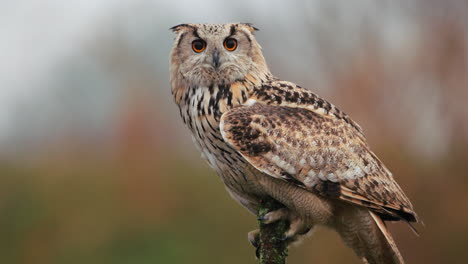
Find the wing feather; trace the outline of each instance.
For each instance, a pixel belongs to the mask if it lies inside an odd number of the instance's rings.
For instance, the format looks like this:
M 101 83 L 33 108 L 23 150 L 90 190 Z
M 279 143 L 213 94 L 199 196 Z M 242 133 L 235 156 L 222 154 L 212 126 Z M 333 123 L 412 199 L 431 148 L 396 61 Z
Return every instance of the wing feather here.
M 220 130 L 224 140 L 240 153 L 249 162 L 257 169 L 270 176 L 290 181 L 302 187 L 326 196 L 367 207 L 378 213 L 385 220 L 397 220 L 416 221 L 416 216 L 408 199 L 394 180 L 391 174 L 370 150 L 364 140 L 362 133 L 342 120 L 329 115 L 323 115 L 305 108 L 256 103 L 252 105 L 234 108 L 225 113 L 221 118 Z

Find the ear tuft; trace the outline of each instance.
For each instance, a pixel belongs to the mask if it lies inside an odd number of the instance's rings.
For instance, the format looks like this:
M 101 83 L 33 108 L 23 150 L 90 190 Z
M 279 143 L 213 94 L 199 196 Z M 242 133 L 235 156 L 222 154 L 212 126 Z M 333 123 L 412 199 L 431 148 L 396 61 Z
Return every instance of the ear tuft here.
M 248 28 L 250 32 L 254 33 L 255 31 L 259 31 L 259 29 L 255 27 L 254 27 L 252 23 L 239 23 L 242 25 Z
M 178 32 L 184 28 L 189 27 L 189 24 L 181 24 L 174 26 L 169 29 L 170 30 L 172 30 L 174 32 Z

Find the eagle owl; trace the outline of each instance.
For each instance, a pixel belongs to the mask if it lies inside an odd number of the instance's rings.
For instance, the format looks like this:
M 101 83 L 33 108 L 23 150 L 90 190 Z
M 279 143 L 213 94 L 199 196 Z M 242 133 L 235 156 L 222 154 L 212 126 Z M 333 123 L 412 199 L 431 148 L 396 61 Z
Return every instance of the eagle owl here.
M 266 224 L 285 219 L 291 224 L 283 238 L 292 242 L 318 224 L 337 230 L 345 243 L 366 263 L 403 263 L 403 259 L 383 221 L 397 221 L 416 222 L 417 218 L 411 203 L 395 180 L 390 172 L 370 149 L 360 126 L 342 111 L 313 92 L 291 82 L 280 80 L 270 73 L 260 47 L 254 36 L 256 28 L 247 23 L 226 24 L 182 24 L 170 28 L 177 34 L 170 57 L 171 90 L 183 121 L 191 131 L 195 143 L 208 163 L 220 176 L 231 196 L 251 212 L 257 214 L 262 199 L 273 199 L 282 205 L 280 209 L 267 213 L 262 220 Z M 258 231 L 253 230 L 248 237 L 254 245 L 258 236 Z

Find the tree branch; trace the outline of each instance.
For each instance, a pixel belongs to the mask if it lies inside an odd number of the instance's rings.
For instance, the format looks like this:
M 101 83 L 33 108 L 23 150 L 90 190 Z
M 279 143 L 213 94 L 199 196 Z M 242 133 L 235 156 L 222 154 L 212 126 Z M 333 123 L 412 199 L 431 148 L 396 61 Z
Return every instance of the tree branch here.
M 259 264 L 285 264 L 287 255 L 287 244 L 282 238 L 287 229 L 289 225 L 286 220 L 282 220 L 271 224 L 264 224 L 259 220 L 260 233 L 258 250 L 257 254 L 259 258 Z M 281 208 L 281 204 L 273 200 L 262 201 L 259 211 L 259 217 L 263 216 L 267 213 Z

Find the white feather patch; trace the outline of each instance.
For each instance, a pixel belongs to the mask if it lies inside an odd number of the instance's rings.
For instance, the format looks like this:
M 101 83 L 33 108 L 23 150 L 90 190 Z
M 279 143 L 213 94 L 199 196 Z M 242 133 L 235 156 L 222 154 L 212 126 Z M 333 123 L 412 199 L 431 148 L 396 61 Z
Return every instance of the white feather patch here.
M 309 176 L 304 179 L 303 183 L 308 187 L 312 187 L 316 185 L 318 180 L 318 178 L 311 176 L 310 177 L 311 171 L 308 172 Z M 313 173 L 314 175 L 316 174 L 314 173 Z
M 250 98 L 242 105 L 249 106 L 249 107 L 255 104 L 256 103 L 258 102 L 254 99 Z
M 276 165 L 284 170 L 290 174 L 295 174 L 296 172 L 295 168 L 289 163 L 286 161 L 282 159 L 277 155 L 276 155 L 272 157 L 272 160 Z
M 221 133 L 222 138 L 225 140 L 226 140 L 227 136 L 226 138 L 226 134 L 224 130 L 224 125 L 225 123 L 223 119 L 222 119 L 219 125 L 219 129 Z
M 352 164 L 351 168 L 343 173 L 342 176 L 347 179 L 353 179 L 361 177 L 365 175 L 365 174 L 361 168 L 360 169 L 359 165 L 352 163 Z
M 329 173 L 327 177 L 327 179 L 333 182 L 338 182 L 338 178 L 336 174 L 332 173 Z
M 322 114 L 322 115 L 326 113 L 325 110 L 326 109 L 321 108 L 317 108 L 319 109 L 315 110 L 316 113 L 321 114 Z
M 306 164 L 306 159 L 302 158 L 301 158 L 299 162 L 299 163 L 303 168 Z

